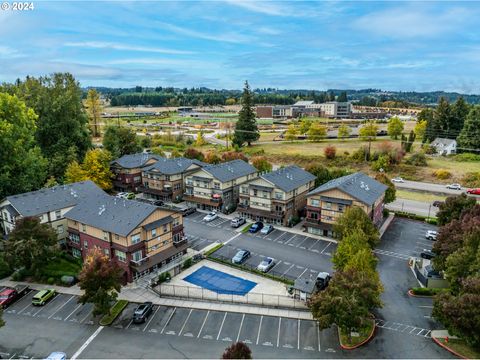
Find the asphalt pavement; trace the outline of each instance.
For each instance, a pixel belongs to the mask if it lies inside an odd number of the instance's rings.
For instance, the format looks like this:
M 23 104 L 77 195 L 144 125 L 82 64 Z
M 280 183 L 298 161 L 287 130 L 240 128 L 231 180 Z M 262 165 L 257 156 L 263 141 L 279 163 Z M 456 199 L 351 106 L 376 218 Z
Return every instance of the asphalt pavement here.
M 435 216 L 439 209 L 435 207 L 430 203 L 406 199 L 397 199 L 391 203 L 385 204 L 385 208 L 394 211 L 399 211 L 411 213 L 420 215 L 425 216 Z

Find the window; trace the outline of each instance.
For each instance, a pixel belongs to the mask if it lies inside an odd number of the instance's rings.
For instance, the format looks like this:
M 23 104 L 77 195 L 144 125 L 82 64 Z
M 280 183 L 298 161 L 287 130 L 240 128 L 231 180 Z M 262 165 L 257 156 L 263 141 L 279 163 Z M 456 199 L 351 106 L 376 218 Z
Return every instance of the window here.
M 82 224 L 82 231 L 85 232 L 86 232 L 86 225 L 84 224 Z
M 58 225 L 56 231 L 57 229 L 57 234 L 63 234 L 64 230 L 64 226 L 62 225 Z
M 137 262 L 141 260 L 143 256 L 142 254 L 142 250 L 141 250 L 134 252 L 132 255 L 132 259 L 133 261 L 137 261 Z
M 84 240 L 84 248 L 87 249 L 88 249 L 88 241 Z
M 75 248 L 72 248 L 72 255 L 77 258 L 81 258 L 82 256 L 82 252 L 79 250 Z
M 108 232 L 103 231 L 103 238 L 104 240 L 108 240 Z
M 166 233 L 168 230 L 168 224 L 164 224 L 163 227 L 163 233 Z
M 180 225 L 180 221 L 179 218 L 174 218 L 173 225 L 175 227 Z
M 164 240 L 163 243 L 163 245 L 167 245 L 169 241 L 168 240 Z
M 134 178 L 134 182 L 141 182 L 141 176 L 135 176 Z
M 310 212 L 309 214 L 309 218 L 314 220 L 318 220 L 318 213 L 314 212 Z
M 316 207 L 320 206 L 320 201 L 317 199 L 311 199 L 311 206 L 318 206 Z
M 275 192 L 275 198 L 281 200 L 282 198 L 282 193 L 280 192 Z
M 344 210 L 344 205 L 342 204 L 338 204 L 338 210 L 339 212 L 343 212 Z
M 241 189 L 241 193 L 244 194 L 248 194 L 248 187 L 244 186 L 242 186 Z
M 263 191 L 262 193 L 262 197 L 265 198 L 267 198 L 269 194 L 267 191 Z
M 332 207 L 332 203 L 330 202 L 326 202 L 325 205 L 326 210 L 327 209 L 331 209 Z
M 151 232 L 151 237 L 153 238 L 157 236 L 157 234 L 156 229 L 152 229 Z
M 214 182 L 214 189 L 220 189 L 220 183 Z
M 55 213 L 55 217 L 57 220 L 61 218 L 61 212 L 60 210 L 56 210 Z
M 140 234 L 135 234 L 131 236 L 131 240 L 132 244 L 136 244 L 140 242 Z
M 115 250 L 115 254 L 118 260 L 122 262 L 126 262 L 126 253 L 119 250 Z
M 253 195 L 256 197 L 257 196 L 257 192 L 258 192 L 255 188 L 253 191 Z
M 76 244 L 80 244 L 80 238 L 78 234 L 71 233 L 69 236 L 69 238 L 71 242 Z
M 119 235 L 117 234 L 115 234 L 115 240 L 119 240 Z
M 109 257 L 110 256 L 110 252 L 109 249 L 105 249 L 107 248 L 103 249 L 104 254 Z
M 173 236 L 173 240 L 174 242 L 178 242 L 181 241 L 182 237 L 181 233 L 178 233 Z

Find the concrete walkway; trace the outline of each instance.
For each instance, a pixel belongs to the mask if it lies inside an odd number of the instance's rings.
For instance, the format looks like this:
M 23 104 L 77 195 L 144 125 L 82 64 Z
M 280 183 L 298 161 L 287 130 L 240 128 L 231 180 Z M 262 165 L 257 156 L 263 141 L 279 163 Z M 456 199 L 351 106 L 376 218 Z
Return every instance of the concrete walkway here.
M 431 337 L 434 338 L 446 338 L 448 337 L 450 339 L 458 339 L 458 337 L 454 336 L 449 334 L 448 330 L 432 330 L 431 333 Z

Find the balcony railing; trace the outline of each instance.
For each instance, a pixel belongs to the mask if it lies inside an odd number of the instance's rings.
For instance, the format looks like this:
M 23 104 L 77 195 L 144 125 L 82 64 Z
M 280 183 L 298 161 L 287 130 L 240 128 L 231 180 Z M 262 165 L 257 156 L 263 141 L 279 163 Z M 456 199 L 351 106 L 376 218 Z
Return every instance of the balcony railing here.
M 173 243 L 175 247 L 179 247 L 187 243 L 188 240 L 187 237 L 183 237 L 182 239 L 178 241 L 174 241 Z

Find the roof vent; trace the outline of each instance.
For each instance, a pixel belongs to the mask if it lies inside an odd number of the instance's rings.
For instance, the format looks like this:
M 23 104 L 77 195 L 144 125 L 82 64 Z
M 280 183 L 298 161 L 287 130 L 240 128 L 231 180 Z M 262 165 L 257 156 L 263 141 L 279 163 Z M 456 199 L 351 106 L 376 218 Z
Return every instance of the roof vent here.
M 98 215 L 100 216 L 106 209 L 104 203 L 99 209 Z

